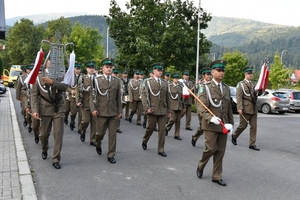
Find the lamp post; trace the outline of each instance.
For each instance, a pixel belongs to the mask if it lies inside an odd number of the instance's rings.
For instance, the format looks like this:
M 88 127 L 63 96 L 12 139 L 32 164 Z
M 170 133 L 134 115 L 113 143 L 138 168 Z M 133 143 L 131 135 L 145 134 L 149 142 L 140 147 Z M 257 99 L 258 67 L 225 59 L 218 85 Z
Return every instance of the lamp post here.
M 212 61 L 216 60 L 215 59 L 215 53 L 211 53 L 212 57 Z
M 106 46 L 107 50 L 106 48 L 106 54 L 108 58 L 108 51 L 109 37 L 109 25 L 107 28 L 107 48 Z
M 198 22 L 197 37 L 197 50 L 196 65 L 196 84 L 198 83 L 198 79 L 199 65 L 199 49 L 200 33 L 200 24 L 202 20 L 202 13 L 200 9 L 201 9 L 201 0 L 199 0 L 199 4 L 198 9 L 199 9 L 198 14 Z
M 287 50 L 283 50 L 281 53 L 281 62 L 282 64 L 282 60 L 284 52 L 287 52 Z

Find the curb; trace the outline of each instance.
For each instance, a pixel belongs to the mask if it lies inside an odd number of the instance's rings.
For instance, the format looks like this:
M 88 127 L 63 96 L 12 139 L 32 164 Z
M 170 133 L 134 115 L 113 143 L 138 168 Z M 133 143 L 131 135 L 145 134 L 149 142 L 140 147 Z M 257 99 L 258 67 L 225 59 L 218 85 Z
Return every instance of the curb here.
M 28 160 L 24 146 L 17 119 L 15 108 L 13 103 L 10 89 L 8 89 L 9 97 L 10 101 L 9 99 L 10 110 L 14 136 L 17 159 L 19 174 L 19 178 L 21 187 L 21 191 L 22 199 L 24 200 L 28 199 L 29 200 L 38 200 L 34 184 L 29 165 Z

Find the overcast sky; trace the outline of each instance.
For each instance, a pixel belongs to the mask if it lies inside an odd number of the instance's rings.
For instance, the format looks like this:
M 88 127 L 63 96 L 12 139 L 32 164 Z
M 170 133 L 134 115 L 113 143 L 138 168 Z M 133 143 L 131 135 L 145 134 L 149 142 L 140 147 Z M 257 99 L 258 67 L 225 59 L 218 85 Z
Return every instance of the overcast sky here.
M 263 22 L 286 25 L 296 26 L 300 26 L 300 11 L 299 13 L 300 4 L 300 0 L 286 0 L 282 1 L 276 0 L 201 0 L 201 4 L 203 8 L 212 13 L 212 16 L 218 16 L 251 19 Z M 39 14 L 45 14 L 55 12 L 78 12 L 90 14 L 104 15 L 108 15 L 110 4 L 110 0 L 52 0 L 48 1 L 34 0 L 4 0 L 5 4 L 5 15 L 7 19 L 19 16 L 25 16 Z M 123 10 L 125 8 L 125 3 L 129 0 L 116 0 Z M 194 3 L 197 7 L 199 4 L 199 0 L 195 0 Z

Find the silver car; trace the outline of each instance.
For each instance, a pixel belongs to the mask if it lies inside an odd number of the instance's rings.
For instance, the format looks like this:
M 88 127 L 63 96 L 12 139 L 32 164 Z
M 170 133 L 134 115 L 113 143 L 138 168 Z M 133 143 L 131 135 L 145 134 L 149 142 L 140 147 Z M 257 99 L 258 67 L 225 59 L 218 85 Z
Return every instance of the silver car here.
M 294 112 L 300 113 L 300 91 L 290 90 L 281 90 L 279 91 L 285 92 L 289 100 L 290 108 L 291 111 L 296 111 Z
M 290 104 L 289 105 L 289 100 L 285 92 L 270 90 L 266 90 L 262 95 L 258 96 L 257 102 L 258 110 L 265 114 L 271 113 L 276 111 L 280 114 L 284 114 L 285 113 L 289 110 Z

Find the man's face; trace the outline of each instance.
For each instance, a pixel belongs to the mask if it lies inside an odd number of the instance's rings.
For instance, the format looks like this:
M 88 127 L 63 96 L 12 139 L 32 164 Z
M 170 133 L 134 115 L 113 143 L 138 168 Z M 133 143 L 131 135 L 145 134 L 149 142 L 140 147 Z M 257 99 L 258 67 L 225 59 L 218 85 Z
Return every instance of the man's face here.
M 94 73 L 94 68 L 92 67 L 87 67 L 86 69 L 87 73 L 91 75 L 92 74 Z
M 137 79 L 139 79 L 139 74 L 134 74 L 134 78 Z
M 30 69 L 26 69 L 26 73 L 28 74 L 32 71 Z
M 211 73 L 204 73 L 202 76 L 204 81 L 208 82 L 209 81 L 210 81 L 212 77 Z
M 107 76 L 110 76 L 112 73 L 112 65 L 108 64 L 104 64 L 106 65 L 103 65 L 102 70 L 103 74 Z
M 188 80 L 189 79 L 189 75 L 183 75 L 184 80 Z
M 80 74 L 80 70 L 82 69 L 75 67 L 74 71 L 76 75 L 77 73 L 77 75 Z
M 124 78 L 127 78 L 128 76 L 128 74 L 122 74 L 123 79 Z
M 154 76 L 158 78 L 161 78 L 162 76 L 163 70 L 159 69 L 153 69 Z
M 50 66 L 51 61 L 52 60 L 48 59 L 46 64 L 46 68 L 49 68 Z
M 116 73 L 112 73 L 112 76 L 117 77 L 118 77 L 118 74 Z
M 225 70 L 223 69 L 217 68 L 212 70 L 212 75 L 215 80 L 220 82 L 224 78 Z
M 139 79 L 143 79 L 144 74 L 143 76 L 143 74 L 139 74 Z
M 178 84 L 179 78 L 173 78 L 173 83 Z
M 169 81 L 168 80 L 171 78 L 168 76 L 164 76 L 165 80 Z
M 252 80 L 253 76 L 253 75 L 252 71 L 248 71 L 250 72 L 246 72 L 245 75 L 245 79 L 248 80 Z

